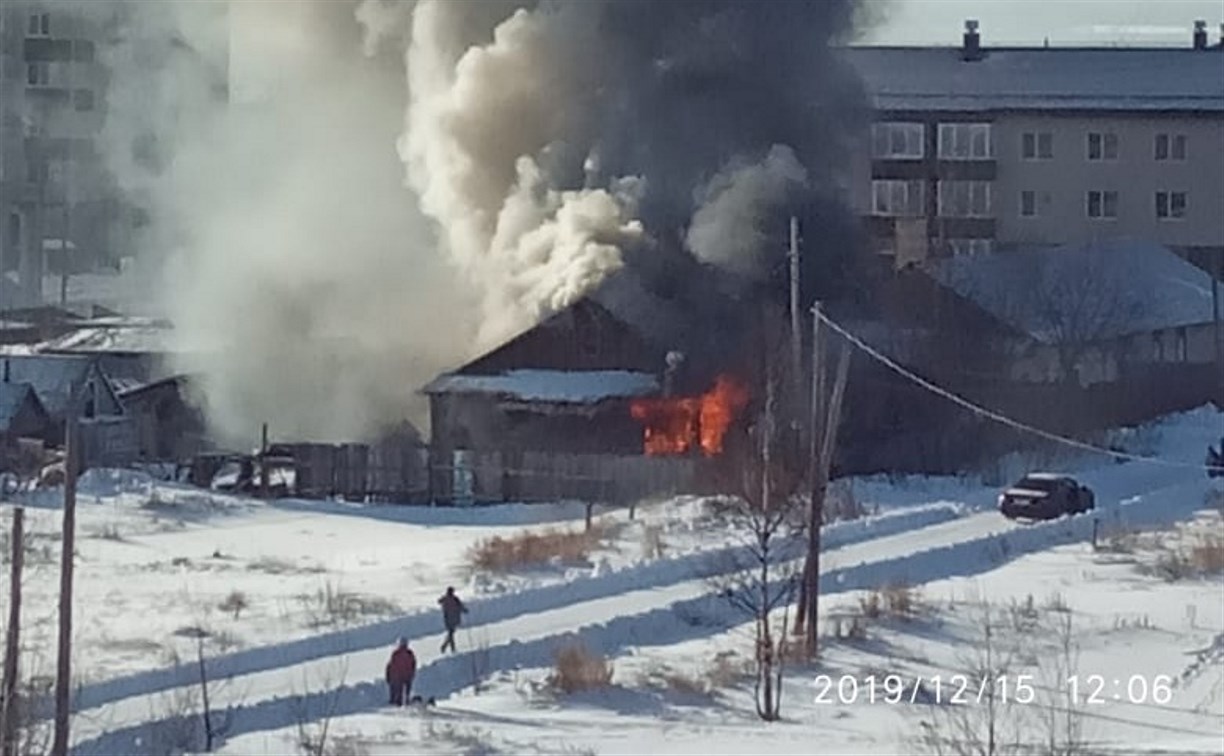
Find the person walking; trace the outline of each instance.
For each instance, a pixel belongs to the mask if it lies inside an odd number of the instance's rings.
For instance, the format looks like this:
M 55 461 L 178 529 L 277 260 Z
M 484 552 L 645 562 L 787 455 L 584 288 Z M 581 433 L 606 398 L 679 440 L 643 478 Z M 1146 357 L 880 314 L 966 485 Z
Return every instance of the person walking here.
M 454 635 L 461 623 L 462 615 L 468 612 L 467 608 L 455 593 L 453 587 L 448 587 L 445 594 L 438 601 L 442 609 L 444 624 L 447 634 L 440 651 L 444 654 L 449 648 L 453 653 L 456 649 Z
M 410 701 L 411 690 L 416 670 L 416 660 L 415 653 L 410 649 L 406 638 L 401 637 L 388 662 L 385 673 L 390 695 L 390 704 L 394 706 L 403 706 Z

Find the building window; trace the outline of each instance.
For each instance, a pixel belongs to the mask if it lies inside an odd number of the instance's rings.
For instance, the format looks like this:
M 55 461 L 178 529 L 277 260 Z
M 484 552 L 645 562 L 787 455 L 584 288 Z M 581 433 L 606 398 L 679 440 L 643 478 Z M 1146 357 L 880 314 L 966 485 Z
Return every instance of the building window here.
M 1020 217 L 1034 217 L 1038 216 L 1037 196 L 1036 192 L 1032 190 L 1022 190 L 1020 194 Z
M 1022 134 L 1022 158 L 1026 160 L 1047 160 L 1053 158 L 1053 132 L 1027 132 Z
M 50 68 L 48 63 L 44 62 L 27 63 L 27 84 L 31 86 L 47 86 L 50 82 Z
M 1095 219 L 1113 219 L 1117 218 L 1118 195 L 1117 191 L 1102 191 L 1095 190 L 1087 192 L 1087 217 Z
M 1118 139 L 1116 134 L 1111 132 L 1102 133 L 1098 132 L 1092 132 L 1088 134 L 1087 151 L 1087 159 L 1091 161 L 1110 160 L 1116 160 L 1118 156 Z
M 1155 198 L 1156 217 L 1163 220 L 1180 219 L 1185 217 L 1187 205 L 1187 193 L 1183 191 L 1177 192 L 1166 192 L 1162 191 L 1156 193 Z
M 872 180 L 872 214 L 879 216 L 900 217 L 921 216 L 925 215 L 925 183 L 920 180 Z
M 993 154 L 991 142 L 991 123 L 947 123 L 939 125 L 939 158 L 951 160 L 990 160 Z
M 966 256 L 990 254 L 993 250 L 993 240 L 988 238 L 953 238 L 946 241 L 947 248 L 950 253 L 955 256 Z
M 940 181 L 938 185 L 938 212 L 940 217 L 991 217 L 991 181 Z
M 28 19 L 27 36 L 32 37 L 45 37 L 50 35 L 50 13 L 42 13 L 40 14 L 31 14 Z
M 925 155 L 925 131 L 923 123 L 889 122 L 874 123 L 872 127 L 873 149 L 873 157 L 888 159 L 922 159 Z
M 1182 161 L 1186 160 L 1187 152 L 1187 137 L 1183 134 L 1173 134 L 1161 133 L 1156 135 L 1154 147 L 1154 158 L 1158 161 L 1165 161 L 1169 160 Z
M 1177 361 L 1184 362 L 1188 361 L 1189 357 L 1188 350 L 1188 329 L 1184 326 L 1176 329 L 1175 344 L 1175 357 Z

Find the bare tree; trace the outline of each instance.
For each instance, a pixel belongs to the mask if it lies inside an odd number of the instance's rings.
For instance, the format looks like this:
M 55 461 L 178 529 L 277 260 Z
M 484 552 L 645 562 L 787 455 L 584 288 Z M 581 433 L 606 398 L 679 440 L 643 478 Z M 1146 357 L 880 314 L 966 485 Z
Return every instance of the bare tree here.
M 781 377 L 771 361 L 766 368 L 764 407 L 759 419 L 748 435 L 751 442 L 728 452 L 729 468 L 737 482 L 732 514 L 735 530 L 743 535 L 746 542 L 745 556 L 730 576 L 720 580 L 720 590 L 731 606 L 752 619 L 754 624 L 755 702 L 758 716 L 766 722 L 780 719 L 784 665 L 786 657 L 785 631 L 790 605 L 794 598 L 798 582 L 798 572 L 775 564 L 780 557 L 798 543 L 802 530 L 795 526 L 797 499 L 794 495 L 800 476 L 795 475 L 793 462 L 779 451 L 780 429 L 775 417 L 777 388 Z M 784 613 L 779 625 L 772 617 L 779 609 Z
M 1079 648 L 1075 640 L 1073 615 L 1069 609 L 1061 610 L 1052 610 L 1047 614 L 1055 645 L 1053 653 L 1043 655 L 1039 666 L 1042 672 L 1044 697 L 1041 713 L 1041 719 L 1045 737 L 1044 750 L 1052 756 L 1078 756 L 1086 751 L 1083 735 L 1083 719 L 1072 691 L 1065 683 L 1067 678 L 1076 673 L 1078 666 Z
M 297 745 L 303 756 L 327 756 L 332 753 L 331 744 L 331 724 L 337 713 L 343 697 L 348 665 L 348 655 L 342 657 L 318 676 L 318 687 L 312 689 L 308 673 L 304 673 L 300 692 L 295 692 L 292 703 L 297 727 Z M 313 703 L 316 698 L 319 704 Z
M 1004 322 L 1048 348 L 1053 359 L 1053 373 L 1062 380 L 1073 380 L 1092 367 L 1091 358 L 1096 358 L 1102 370 L 1111 359 L 1118 359 L 1117 346 L 1122 338 L 1141 324 L 1148 309 L 1143 288 L 1133 285 L 1130 272 L 1093 250 L 1061 250 L 1057 254 L 1027 253 L 995 257 L 989 266 L 974 264 L 972 260 L 952 272 L 948 281 L 957 291 L 975 301 Z
M 1011 675 L 1015 654 L 1000 644 L 993 609 L 984 599 L 981 605 L 981 638 L 967 657 L 962 660 L 958 674 L 969 684 L 963 688 L 959 681 L 940 688 L 932 705 L 930 719 L 922 721 L 919 743 L 927 752 L 943 756 L 1006 756 L 1022 752 L 1022 732 L 1019 705 L 1033 689 L 1006 689 L 1000 685 L 1022 679 Z

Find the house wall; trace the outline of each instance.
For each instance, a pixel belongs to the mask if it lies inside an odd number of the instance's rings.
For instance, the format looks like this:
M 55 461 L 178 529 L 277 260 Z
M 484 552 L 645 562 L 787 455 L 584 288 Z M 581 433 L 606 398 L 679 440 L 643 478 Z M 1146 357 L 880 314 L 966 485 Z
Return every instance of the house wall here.
M 444 457 L 452 450 L 559 451 L 574 453 L 643 453 L 643 428 L 630 416 L 628 400 L 608 400 L 596 405 L 551 405 L 540 403 L 510 402 L 483 395 L 433 395 L 431 399 L 432 448 Z
M 1012 364 L 1011 377 L 1015 380 L 1026 382 L 1052 382 L 1060 380 L 1060 361 L 1064 356 L 1075 357 L 1078 383 L 1083 386 L 1126 379 L 1127 370 L 1159 367 L 1194 366 L 1211 365 L 1215 360 L 1214 324 L 1208 323 L 1137 334 L 1061 355 L 1056 348 L 1042 345 L 1025 349 Z
M 168 461 L 184 460 L 208 448 L 203 418 L 195 408 L 186 403 L 181 394 L 180 386 L 175 382 L 167 381 L 126 396 L 123 401 L 127 415 L 131 417 L 136 429 L 138 453 L 141 459 Z

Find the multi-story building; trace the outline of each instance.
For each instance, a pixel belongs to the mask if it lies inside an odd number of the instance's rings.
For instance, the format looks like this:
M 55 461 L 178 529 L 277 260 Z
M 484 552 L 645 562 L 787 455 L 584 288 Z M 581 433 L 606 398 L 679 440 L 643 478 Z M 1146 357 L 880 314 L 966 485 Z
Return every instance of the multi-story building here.
M 847 50 L 851 63 L 862 75 L 876 110 L 876 119 L 857 165 L 852 192 L 855 207 L 867 220 L 876 252 L 892 257 L 897 266 L 928 257 L 1124 239 L 1159 242 L 1212 271 L 1224 267 L 1224 28 L 1219 41 L 1209 41 L 1205 22 L 1196 22 L 1191 44 L 1184 48 L 989 48 L 982 45 L 976 22 L 968 21 L 961 47 L 858 47 Z
M 40 304 L 43 278 L 49 259 L 56 269 L 81 264 L 80 256 L 99 257 L 108 255 L 111 239 L 107 228 L 112 202 L 94 139 L 103 125 L 106 72 L 97 54 L 107 21 L 102 2 L 90 9 L 48 3 L 4 2 L 0 7 L 0 211 L 4 231 L 0 236 L 0 269 L 5 275 L 0 291 L 0 308 Z
M 141 211 L 127 203 L 113 178 L 103 145 L 109 116 L 109 97 L 116 76 L 156 76 L 169 55 L 196 53 L 179 37 L 174 23 L 153 23 L 176 18 L 173 4 L 154 4 L 131 0 L 4 0 L 0 5 L 0 310 L 43 304 L 44 275 L 72 273 L 112 263 L 132 252 L 133 225 L 140 223 Z M 228 49 L 211 51 L 201 67 L 221 98 L 225 97 Z M 123 47 L 140 50 L 141 70 L 112 71 L 107 53 Z M 182 4 L 200 16 L 200 6 L 226 24 L 226 3 Z M 156 134 L 131 135 L 133 144 L 156 142 Z

